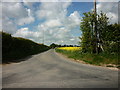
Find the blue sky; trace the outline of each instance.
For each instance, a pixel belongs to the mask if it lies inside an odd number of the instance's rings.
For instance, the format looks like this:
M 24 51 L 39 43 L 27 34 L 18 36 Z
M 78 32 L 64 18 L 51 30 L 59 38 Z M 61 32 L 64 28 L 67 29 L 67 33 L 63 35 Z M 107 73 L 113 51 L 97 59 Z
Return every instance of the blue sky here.
M 72 3 L 68 8 L 68 12 L 69 10 L 68 15 L 71 15 L 69 14 L 75 11 L 78 11 L 80 15 L 81 13 L 81 15 L 85 12 L 89 12 L 93 7 L 93 2 L 72 2 Z
M 76 45 L 81 40 L 77 37 L 81 36 L 80 25 L 81 20 L 83 16 L 83 13 L 91 11 L 93 8 L 93 2 L 27 2 L 23 0 L 25 2 L 15 2 L 11 3 L 11 2 L 2 3 L 2 22 L 2 27 L 3 31 L 7 32 L 12 34 L 12 36 L 19 37 L 27 38 L 39 43 L 43 43 L 43 30 L 44 32 L 44 38 L 45 44 L 50 45 L 51 43 L 62 44 L 71 44 Z M 106 13 L 107 13 L 109 17 L 113 17 L 111 20 L 112 23 L 116 22 L 117 18 L 117 3 L 97 3 L 98 14 L 101 10 Z

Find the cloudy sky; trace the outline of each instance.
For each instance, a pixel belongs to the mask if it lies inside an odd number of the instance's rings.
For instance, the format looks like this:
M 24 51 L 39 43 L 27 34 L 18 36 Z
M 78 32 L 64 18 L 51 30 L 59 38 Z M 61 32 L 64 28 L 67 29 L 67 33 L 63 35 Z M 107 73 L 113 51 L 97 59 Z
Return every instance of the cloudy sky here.
M 2 2 L 2 30 L 11 34 L 13 35 L 11 36 L 27 38 L 39 43 L 43 43 L 43 35 L 44 37 L 44 42 L 46 45 L 50 45 L 51 43 L 62 44 L 71 44 L 76 45 L 80 41 L 78 37 L 81 36 L 80 25 L 81 20 L 83 15 L 82 13 L 87 12 L 93 9 L 93 2 L 50 2 L 27 2 L 24 0 L 21 2 Z M 102 11 L 107 14 L 107 15 L 110 19 L 110 23 L 114 23 L 117 22 L 118 18 L 118 3 L 116 2 L 98 2 L 97 5 L 97 11 L 99 14 L 101 10 Z M 1 3 L 0 5 L 1 7 Z

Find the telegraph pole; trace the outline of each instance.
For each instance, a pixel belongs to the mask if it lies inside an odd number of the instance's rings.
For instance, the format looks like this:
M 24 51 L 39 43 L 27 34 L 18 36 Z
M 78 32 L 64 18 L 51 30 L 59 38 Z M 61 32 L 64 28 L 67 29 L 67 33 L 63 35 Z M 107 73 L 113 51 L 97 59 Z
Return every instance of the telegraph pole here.
M 44 44 L 44 28 L 43 30 L 43 46 Z
M 43 36 L 42 34 L 42 38 L 41 43 L 44 44 L 44 25 L 41 25 L 41 28 L 43 28 L 41 32 L 42 32 Z
M 97 13 L 96 4 L 96 0 L 94 0 L 94 9 L 95 21 L 94 27 L 95 35 L 95 53 L 98 53 L 98 44 L 97 31 Z
M 120 24 L 120 1 L 118 1 L 118 24 Z
M 96 10 L 96 0 L 94 0 L 94 13 L 96 14 L 97 13 Z

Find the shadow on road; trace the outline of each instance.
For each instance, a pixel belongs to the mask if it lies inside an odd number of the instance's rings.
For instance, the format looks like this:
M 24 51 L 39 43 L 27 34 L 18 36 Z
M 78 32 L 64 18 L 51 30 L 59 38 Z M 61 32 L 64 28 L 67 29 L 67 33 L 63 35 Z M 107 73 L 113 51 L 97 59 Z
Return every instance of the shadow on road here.
M 6 64 L 17 63 L 28 60 L 33 57 L 31 56 L 33 55 L 29 56 L 19 59 L 12 60 L 7 62 L 2 62 L 2 64 Z
M 47 51 L 49 50 L 44 50 L 46 51 L 42 51 L 42 52 L 30 55 L 19 59 L 8 60 L 5 62 L 1 62 L 0 64 L 3 63 L 1 64 L 6 64 L 17 63 L 28 60 L 34 56 L 32 55 L 35 55 L 46 52 Z

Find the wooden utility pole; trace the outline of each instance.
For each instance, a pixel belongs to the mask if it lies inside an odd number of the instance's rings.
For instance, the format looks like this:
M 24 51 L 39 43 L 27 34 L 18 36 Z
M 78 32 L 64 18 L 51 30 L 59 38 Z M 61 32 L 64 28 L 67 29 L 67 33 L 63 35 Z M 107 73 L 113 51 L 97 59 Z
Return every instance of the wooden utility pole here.
M 43 46 L 44 44 L 44 28 L 43 30 Z
M 95 21 L 94 27 L 95 37 L 95 53 L 98 53 L 98 44 L 97 31 L 97 13 L 96 4 L 96 0 L 94 0 L 94 9 Z
M 94 13 L 96 14 L 97 13 L 96 10 L 96 0 L 94 0 Z
M 120 0 L 118 3 L 118 24 L 120 24 Z

